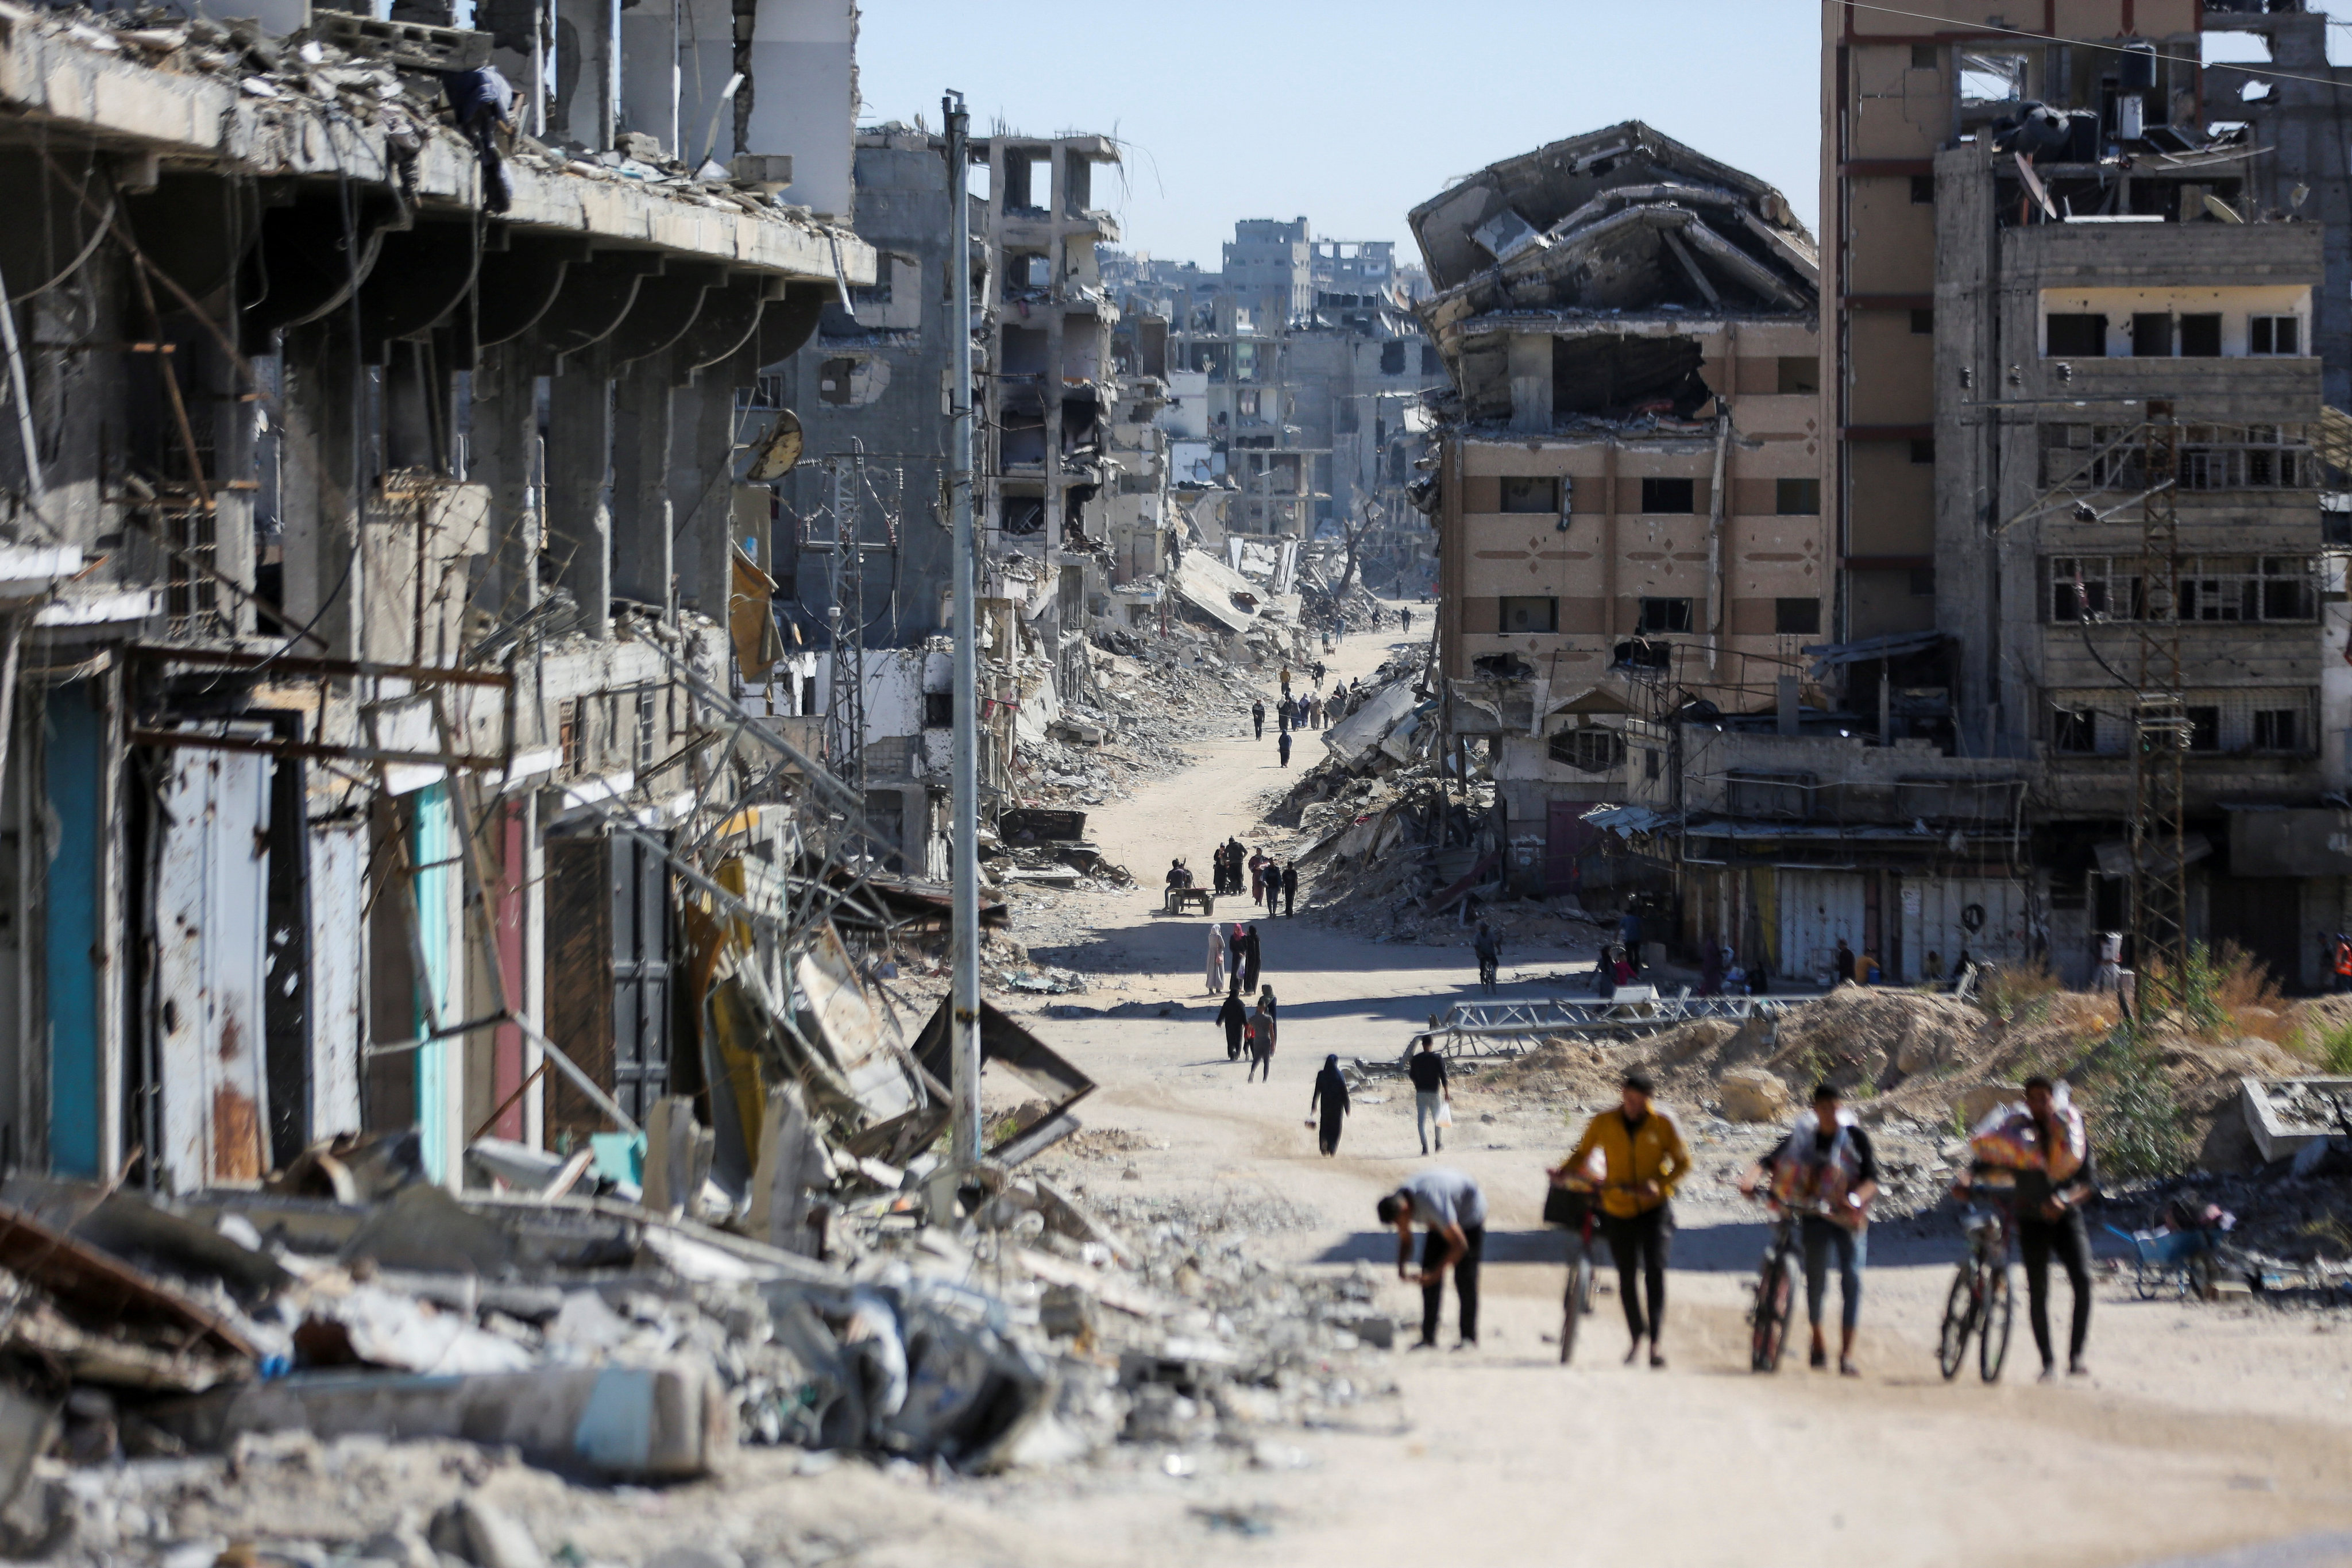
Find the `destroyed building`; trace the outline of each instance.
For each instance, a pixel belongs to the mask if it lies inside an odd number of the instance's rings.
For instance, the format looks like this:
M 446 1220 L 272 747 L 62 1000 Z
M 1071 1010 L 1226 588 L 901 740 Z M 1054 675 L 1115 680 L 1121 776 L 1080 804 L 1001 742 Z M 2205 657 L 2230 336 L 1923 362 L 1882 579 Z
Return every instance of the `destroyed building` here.
M 2332 103 L 2322 15 L 2292 3 L 2111 6 L 2059 0 L 2038 37 L 1983 8 L 1981 32 L 1827 8 L 1823 55 L 1833 114 L 1824 143 L 1825 227 L 1845 238 L 1824 260 L 1823 331 L 1842 350 L 1828 511 L 1843 586 L 1832 640 L 1814 647 L 1801 731 L 1745 741 L 1728 799 L 1703 803 L 1742 826 L 1750 866 L 1819 866 L 1810 963 L 1836 933 L 1905 980 L 1956 950 L 2049 963 L 2072 984 L 2088 979 L 2097 931 L 2130 929 L 2132 753 L 2153 697 L 2182 710 L 2189 931 L 2196 942 L 2237 943 L 2292 987 L 2319 984 L 2325 935 L 2345 924 L 2343 861 L 2330 853 L 2352 706 L 2322 601 L 2342 575 L 2327 547 L 2343 450 L 2328 394 L 2348 385 L 2345 191 L 2315 139 Z M 2206 33 L 2259 38 L 2276 68 L 2203 66 Z M 1738 900 L 1722 872 L 1703 925 L 1733 942 Z M 1811 845 L 1772 837 L 1770 821 L 1805 824 Z M 1910 758 L 1880 763 L 1858 738 Z
M 23 221 L 0 246 L 9 298 L 5 655 L 1 1118 L 10 1165 L 176 1192 L 257 1179 L 330 1135 L 416 1127 L 428 1179 L 456 1187 L 478 1131 L 535 1145 L 640 1121 L 700 1058 L 675 1026 L 674 881 L 721 842 L 747 775 L 707 749 L 739 662 L 726 624 L 737 593 L 726 520 L 737 392 L 804 338 L 824 296 L 874 276 L 867 246 L 775 199 L 788 159 L 819 184 L 846 159 L 846 129 L 779 141 L 802 111 L 848 100 L 847 9 L 779 4 L 813 52 L 754 46 L 730 142 L 751 178 L 674 159 L 677 70 L 620 70 L 620 36 L 565 11 L 562 35 L 611 65 L 514 104 L 515 133 L 453 124 L 444 99 L 513 43 L 507 36 L 280 7 L 257 24 L 23 12 L 6 29 L 0 163 Z
M 1632 121 L 1551 144 L 1468 177 L 1410 214 L 1434 292 L 1417 306 L 1453 384 L 1440 406 L 1433 508 L 1442 593 L 1437 645 L 1450 744 L 1459 759 L 1479 745 L 1509 819 L 1510 885 L 1524 892 L 1580 889 L 1594 840 L 1583 813 L 1666 775 L 1670 709 L 1690 698 L 1731 710 L 1765 702 L 1824 624 L 1831 567 L 1820 502 L 1824 461 L 1815 247 L 1778 191 Z

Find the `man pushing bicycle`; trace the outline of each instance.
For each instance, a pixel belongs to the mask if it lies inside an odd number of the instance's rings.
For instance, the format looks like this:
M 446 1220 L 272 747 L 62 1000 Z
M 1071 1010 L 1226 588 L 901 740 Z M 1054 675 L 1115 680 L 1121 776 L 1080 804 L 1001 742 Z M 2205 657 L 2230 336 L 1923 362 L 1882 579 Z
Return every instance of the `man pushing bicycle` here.
M 1823 1081 L 1813 1091 L 1811 1110 L 1770 1153 L 1745 1172 L 1738 1185 L 1743 1195 L 1757 1197 L 1762 1189 L 1769 1201 L 1800 1215 L 1811 1340 L 1810 1366 L 1819 1371 L 1828 1366 L 1823 1322 L 1829 1260 L 1834 1254 L 1841 1279 L 1841 1348 L 1837 1368 L 1843 1376 L 1859 1376 L 1853 1355 L 1866 1261 L 1868 1207 L 1878 1190 L 1878 1166 L 1871 1142 L 1834 1086 Z

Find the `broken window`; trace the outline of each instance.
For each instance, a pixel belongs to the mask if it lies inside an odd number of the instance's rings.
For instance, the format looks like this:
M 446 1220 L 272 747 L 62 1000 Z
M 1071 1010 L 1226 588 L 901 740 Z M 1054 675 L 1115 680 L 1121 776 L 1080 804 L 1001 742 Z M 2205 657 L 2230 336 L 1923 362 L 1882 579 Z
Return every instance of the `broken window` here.
M 2300 354 L 2299 318 L 2292 315 L 2253 316 L 2249 321 L 2249 354 L 2294 356 Z
M 1641 480 L 1642 491 L 1641 510 L 1646 514 L 1682 514 L 1694 512 L 1696 509 L 1695 480 L 1687 478 L 1645 478 Z
M 1639 600 L 1639 619 L 1637 629 L 1643 635 L 1671 633 L 1689 633 L 1693 628 L 1693 600 L 1687 597 L 1643 597 Z
M 2090 709 L 2060 707 L 2053 710 L 2051 715 L 2051 745 L 2055 752 L 2073 754 L 2095 754 L 2097 750 L 2097 727 L 2095 711 Z
M 946 729 L 953 726 L 953 695 L 951 691 L 928 692 L 924 692 L 924 728 L 929 729 Z
M 2172 353 L 2172 317 L 2168 312 L 2135 312 L 2131 318 L 2132 357 L 2169 357 Z
M 1674 645 L 1637 637 L 1616 644 L 1612 653 L 1612 667 L 1621 668 L 1665 670 L 1671 668 Z
M 1910 47 L 1910 58 L 1911 68 L 1917 69 L 1934 70 L 1938 68 L 1937 46 L 1931 42 L 1924 43 L 1915 42 Z
M 1407 343 L 1402 340 L 1392 340 L 1381 344 L 1381 370 L 1382 374 L 1394 375 L 1405 374 Z
M 1815 395 L 1820 391 L 1819 360 L 1812 356 L 1781 356 L 1777 359 L 1777 392 L 1782 395 Z
M 2190 558 L 2179 581 L 2179 617 L 2186 621 L 2216 622 L 2295 621 L 2314 619 L 2315 601 L 2310 562 L 2291 557 L 2255 560 L 2241 558 Z
M 1044 328 L 1024 328 L 1008 326 L 1003 330 L 1001 340 L 1001 374 L 1005 376 L 1042 376 L 1046 371 L 1047 334 Z
M 2050 617 L 2054 623 L 2116 619 L 2137 620 L 2143 613 L 2143 582 L 2137 561 L 2104 557 L 2052 557 L 2049 563 Z
M 575 773 L 582 767 L 584 750 L 584 736 L 579 700 L 575 699 L 561 700 L 558 709 L 559 748 L 562 766 L 566 773 Z
M 1005 254 L 1003 297 L 1007 301 L 1034 301 L 1049 295 L 1054 282 L 1049 257 L 1044 252 L 1009 251 Z
M 2270 752 L 2294 752 L 2299 750 L 2300 735 L 2299 713 L 2294 709 L 2268 709 L 2253 710 L 2252 737 L 2253 750 Z
M 1934 329 L 1934 311 L 1932 308 L 1914 308 L 1909 310 L 1910 331 L 1914 335 L 1932 335 Z
M 1645 781 L 1656 781 L 1662 776 L 1663 753 L 1654 748 L 1644 748 L 1643 752 Z
M 1549 742 L 1549 754 L 1552 762 L 1586 773 L 1614 773 L 1622 764 L 1625 750 L 1623 736 L 1616 731 L 1601 729 L 1586 729 L 1558 731 Z
M 1821 486 L 1819 479 L 1780 479 L 1775 481 L 1777 515 L 1801 516 L 1819 515 L 1821 509 Z
M 1775 632 L 1783 635 L 1819 635 L 1821 623 L 1819 598 L 1814 597 L 1775 598 Z
M 2220 357 L 2221 353 L 2221 317 L 2218 312 L 2180 315 L 2178 324 L 2178 353 L 2182 357 Z
M 1064 166 L 1064 209 L 1066 216 L 1076 217 L 1083 216 L 1091 205 L 1091 179 L 1092 161 L 1076 148 L 1066 152 Z
M 1964 105 L 2006 104 L 2021 100 L 2025 97 L 2028 73 L 2028 57 L 2021 53 L 2000 53 L 1963 49 L 1958 52 L 1958 94 Z
M 1500 481 L 1501 510 L 1507 513 L 1557 515 L 1559 510 L 1559 479 L 1555 477 L 1504 476 Z
M 1558 630 L 1558 600 L 1554 597 L 1534 596 L 1503 596 L 1500 601 L 1499 630 L 1507 634 L 1550 633 Z
M 1444 374 L 1443 360 L 1439 349 L 1433 343 L 1423 342 L 1421 347 L 1420 359 L 1420 374 L 1425 377 Z
M 2105 354 L 2107 319 L 2103 313 L 2053 313 L 2045 319 L 2045 355 L 2051 357 L 2100 357 Z
M 2218 752 L 2221 748 L 2221 709 L 2217 706 L 2189 706 L 2184 710 L 2190 728 L 2189 750 L 2195 752 Z
M 650 770 L 656 757 L 658 731 L 656 701 L 653 690 L 646 689 L 636 693 L 635 718 L 635 736 L 634 768 L 641 773 Z
M 1044 215 L 1044 198 L 1050 187 L 1052 167 L 1048 150 L 1035 147 L 1015 147 L 1007 150 L 1004 161 L 1004 187 L 1003 205 L 1005 211 Z
M 1042 531 L 1045 520 L 1044 498 L 1036 495 L 1007 495 L 1003 501 L 1002 519 L 1002 531 L 1008 535 L 1033 535 Z

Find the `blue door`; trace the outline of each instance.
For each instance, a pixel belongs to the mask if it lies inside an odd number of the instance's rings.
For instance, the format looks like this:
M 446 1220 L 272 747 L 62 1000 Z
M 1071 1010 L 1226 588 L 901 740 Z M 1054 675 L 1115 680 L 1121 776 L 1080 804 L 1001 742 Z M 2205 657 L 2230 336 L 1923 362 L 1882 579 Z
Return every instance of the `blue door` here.
M 48 693 L 46 713 L 46 790 L 56 827 L 55 856 L 47 868 L 46 988 L 49 1027 L 50 1159 L 55 1173 L 95 1179 L 100 1176 L 100 966 L 97 961 L 104 728 L 95 683 L 76 680 Z

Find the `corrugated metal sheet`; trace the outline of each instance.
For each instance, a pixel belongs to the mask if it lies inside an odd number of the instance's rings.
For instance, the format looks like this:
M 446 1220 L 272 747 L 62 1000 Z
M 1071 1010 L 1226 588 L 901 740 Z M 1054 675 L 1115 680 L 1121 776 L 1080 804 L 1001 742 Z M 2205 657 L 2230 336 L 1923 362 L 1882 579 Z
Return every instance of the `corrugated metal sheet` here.
M 2031 899 L 2024 885 L 2005 879 L 1906 877 L 1897 894 L 1902 927 L 1902 980 L 1915 984 L 1922 978 L 1926 955 L 1931 949 L 1939 954 L 1948 977 L 1963 950 L 1977 961 L 2012 964 L 2027 961 L 2032 952 Z
M 172 751 L 163 795 L 155 909 L 160 1056 L 161 1175 L 170 1188 L 185 1192 L 218 1182 L 255 1181 L 268 1167 L 268 1102 L 263 1003 L 267 953 L 268 810 L 273 762 L 264 756 L 188 749 Z
M 361 1129 L 361 1040 L 362 1022 L 363 872 L 367 847 L 357 825 L 316 826 L 309 837 L 310 992 L 310 1106 L 309 1125 L 315 1138 Z
M 1865 898 L 1863 874 L 1781 868 L 1777 875 L 1778 929 L 1780 935 L 1777 966 L 1780 972 L 1802 979 L 1833 973 L 1835 948 L 1842 939 L 1858 954 L 1864 948 Z

